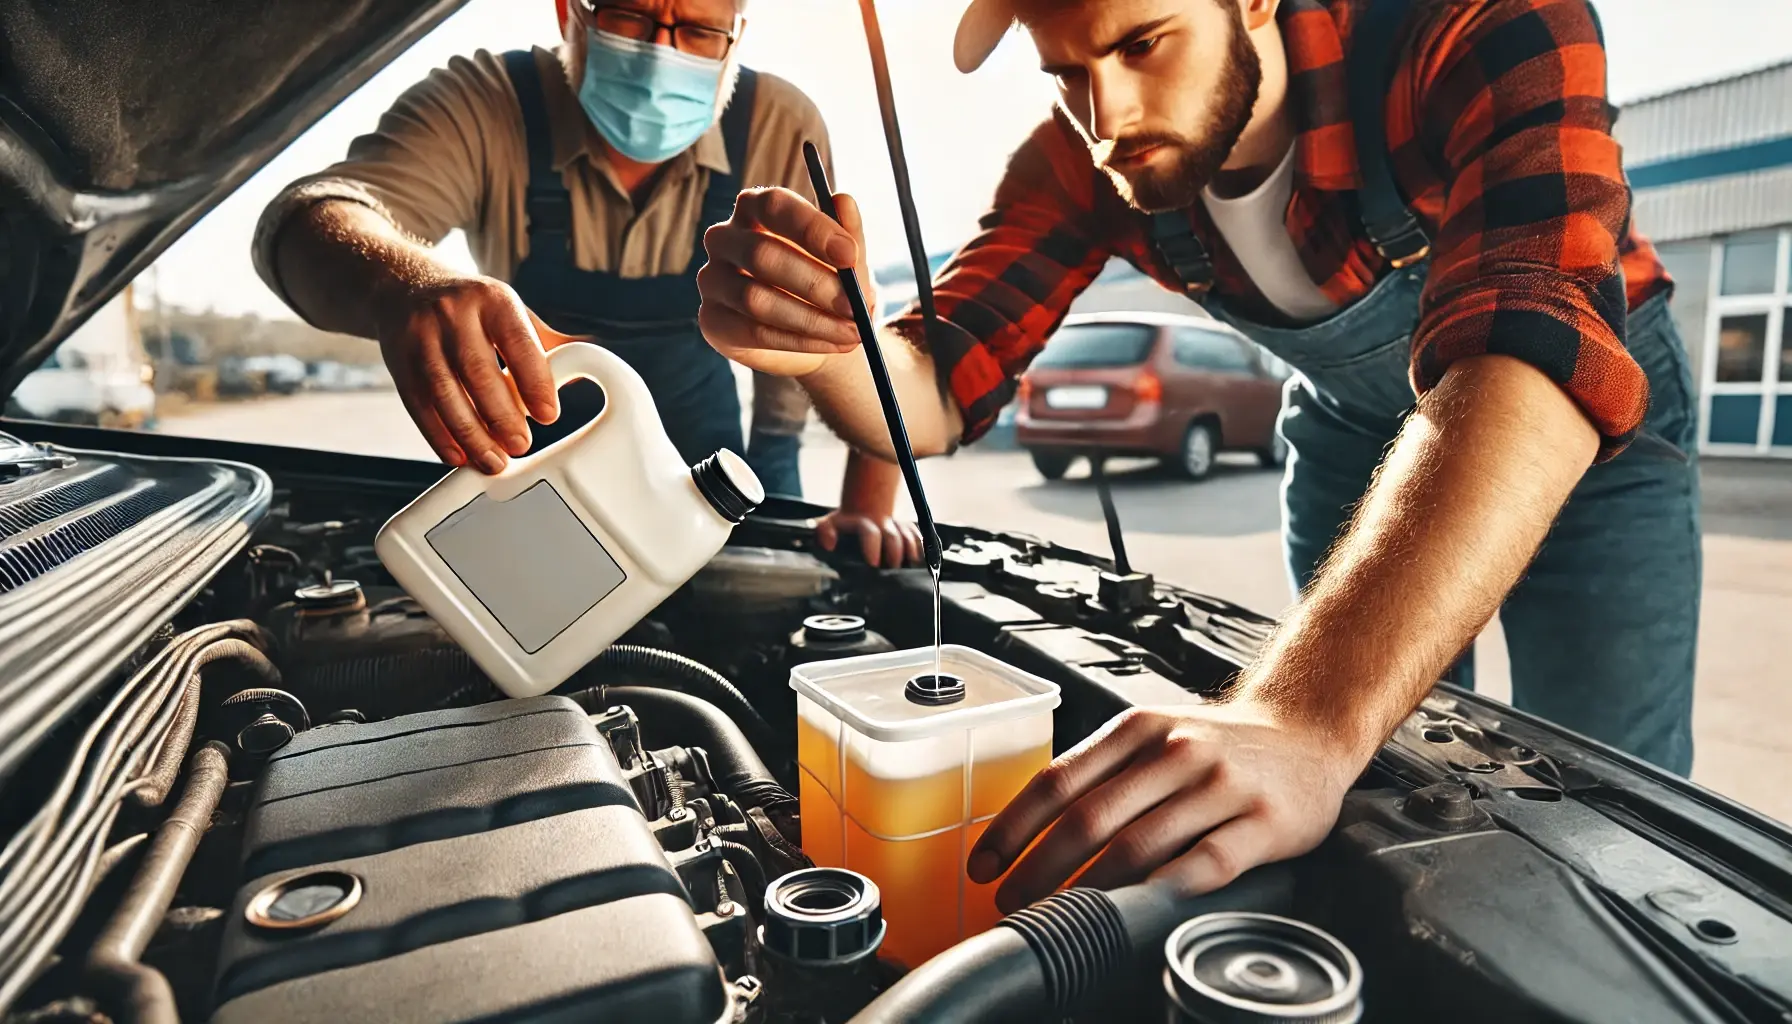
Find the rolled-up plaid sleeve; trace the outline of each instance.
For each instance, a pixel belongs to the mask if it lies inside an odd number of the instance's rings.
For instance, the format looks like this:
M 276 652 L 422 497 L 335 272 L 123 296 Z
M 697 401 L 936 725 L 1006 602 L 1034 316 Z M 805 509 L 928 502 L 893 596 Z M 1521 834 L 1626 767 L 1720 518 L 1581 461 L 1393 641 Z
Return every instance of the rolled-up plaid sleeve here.
M 963 413 L 966 443 L 984 435 L 1014 394 L 1018 377 L 1046 343 L 1080 293 L 1098 276 L 1108 259 L 1111 248 L 1094 227 L 1094 169 L 1087 155 L 1071 150 L 1059 125 L 1047 120 L 1012 156 L 991 208 L 980 220 L 978 233 L 952 256 L 933 283 L 939 321 L 927 343 L 943 388 Z M 911 305 L 891 325 L 905 336 L 918 341 L 924 332 L 919 308 Z
M 1646 376 L 1625 349 L 1626 292 L 1618 248 L 1629 227 L 1630 198 L 1606 93 L 1606 60 L 1598 24 L 1586 0 L 1499 0 L 1481 5 L 1472 17 L 1447 20 L 1441 31 L 1457 37 L 1431 41 L 1436 73 L 1417 85 L 1419 144 L 1442 162 L 1448 180 L 1446 208 L 1438 226 L 1420 322 L 1413 340 L 1413 385 L 1421 394 L 1438 383 L 1452 364 L 1465 357 L 1493 353 L 1519 358 L 1544 372 L 1574 400 L 1601 435 L 1601 460 L 1614 456 L 1635 438 L 1649 402 Z

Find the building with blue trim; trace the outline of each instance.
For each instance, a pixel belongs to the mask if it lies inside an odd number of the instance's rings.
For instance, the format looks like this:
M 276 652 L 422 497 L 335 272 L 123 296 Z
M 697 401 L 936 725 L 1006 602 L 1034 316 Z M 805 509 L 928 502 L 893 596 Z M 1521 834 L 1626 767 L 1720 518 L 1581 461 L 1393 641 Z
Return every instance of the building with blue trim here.
M 1633 194 L 1633 215 L 1639 228 L 1655 242 L 1676 284 L 1672 312 L 1688 346 L 1699 395 L 1701 450 L 1707 454 L 1792 457 L 1792 165 L 1792 60 L 1754 71 L 1632 102 L 1622 108 L 1615 127 Z

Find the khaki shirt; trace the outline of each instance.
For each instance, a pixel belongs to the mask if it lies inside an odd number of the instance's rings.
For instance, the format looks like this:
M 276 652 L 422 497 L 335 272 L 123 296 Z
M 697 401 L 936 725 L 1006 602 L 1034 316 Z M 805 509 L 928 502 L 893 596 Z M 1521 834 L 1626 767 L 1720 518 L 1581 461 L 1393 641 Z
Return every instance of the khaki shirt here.
M 296 210 L 324 199 L 346 199 L 367 205 L 425 244 L 434 245 L 456 228 L 463 230 L 480 273 L 508 282 L 528 251 L 525 204 L 529 165 L 520 107 L 501 57 L 481 49 L 470 58 L 456 57 L 405 92 L 383 116 L 374 132 L 354 139 L 344 161 L 290 184 L 264 212 L 256 233 L 253 256 L 258 273 L 273 291 L 296 310 L 273 268 L 274 245 L 280 225 Z M 554 144 L 554 162 L 570 192 L 573 210 L 572 257 L 579 269 L 617 273 L 624 278 L 677 274 L 686 269 L 696 247 L 702 201 L 710 175 L 731 170 L 719 123 L 666 165 L 638 210 L 605 158 L 599 137 L 570 87 L 558 50 L 534 49 Z M 826 126 L 813 103 L 789 81 L 761 72 L 741 187 L 785 186 L 814 201 L 800 147 L 813 140 L 832 169 Z M 780 435 L 800 432 L 809 409 L 808 397 L 793 380 L 754 374 L 753 428 Z

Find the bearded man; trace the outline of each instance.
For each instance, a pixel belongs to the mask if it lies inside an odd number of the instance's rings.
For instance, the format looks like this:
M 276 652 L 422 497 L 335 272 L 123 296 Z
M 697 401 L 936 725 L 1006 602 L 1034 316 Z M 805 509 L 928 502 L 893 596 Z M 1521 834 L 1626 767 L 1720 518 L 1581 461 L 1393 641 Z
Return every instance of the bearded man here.
M 1072 879 L 1100 887 L 1152 876 L 1210 890 L 1252 865 L 1305 852 L 1329 832 L 1345 792 L 1372 755 L 1497 612 L 1508 636 L 1515 704 L 1677 773 L 1691 767 L 1690 708 L 1701 569 L 1691 381 L 1684 347 L 1667 312 L 1671 281 L 1635 226 L 1606 94 L 1603 37 L 1586 0 L 974 0 L 955 39 L 960 70 L 974 70 L 1018 20 L 1060 93 L 1054 110 L 1013 156 L 979 231 L 937 275 L 937 331 L 911 312 L 888 324 L 886 351 L 917 452 L 944 453 L 986 431 L 1073 302 L 1113 256 L 1124 259 L 1293 365 L 1278 428 L 1289 450 L 1281 494 L 1285 558 L 1300 600 L 1220 702 L 1128 712 L 1045 769 L 991 824 L 969 858 L 968 875 L 983 882 L 1008 871 L 997 901 L 1008 910 Z M 842 196 L 838 224 L 789 191 L 743 195 L 731 221 L 708 232 L 702 329 L 715 348 L 756 369 L 799 379 L 826 420 L 853 443 L 889 454 L 877 403 L 834 270 L 860 260 L 858 208 Z

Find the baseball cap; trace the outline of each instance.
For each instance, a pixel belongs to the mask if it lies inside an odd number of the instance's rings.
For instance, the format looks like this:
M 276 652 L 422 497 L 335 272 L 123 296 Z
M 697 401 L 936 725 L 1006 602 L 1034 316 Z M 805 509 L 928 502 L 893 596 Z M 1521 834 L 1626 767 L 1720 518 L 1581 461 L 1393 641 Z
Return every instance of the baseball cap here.
M 961 18 L 954 41 L 954 63 L 963 74 L 973 72 L 983 64 L 1012 26 L 1014 19 L 1012 0 L 972 0 Z

